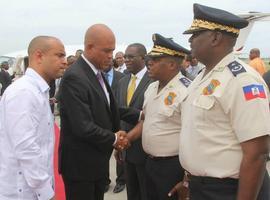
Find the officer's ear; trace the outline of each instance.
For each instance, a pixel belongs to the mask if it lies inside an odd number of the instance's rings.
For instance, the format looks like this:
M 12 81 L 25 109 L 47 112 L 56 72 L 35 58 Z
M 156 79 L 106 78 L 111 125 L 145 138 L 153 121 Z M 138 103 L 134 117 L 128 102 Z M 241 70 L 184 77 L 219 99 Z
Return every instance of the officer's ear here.
M 218 31 L 212 31 L 212 46 L 217 46 L 222 42 L 223 36 L 222 32 Z
M 167 61 L 169 68 L 170 69 L 175 70 L 173 69 L 178 68 L 178 64 L 179 62 L 178 58 L 174 57 L 168 57 Z

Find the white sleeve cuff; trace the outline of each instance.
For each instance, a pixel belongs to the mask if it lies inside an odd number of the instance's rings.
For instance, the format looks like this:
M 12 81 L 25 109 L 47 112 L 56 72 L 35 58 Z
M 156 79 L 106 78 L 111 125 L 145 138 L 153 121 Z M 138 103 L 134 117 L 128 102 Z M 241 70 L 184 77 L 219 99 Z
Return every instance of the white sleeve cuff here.
M 138 122 L 142 120 L 142 115 L 143 111 L 140 111 L 140 113 L 139 117 Z
M 113 144 L 113 146 L 116 144 L 117 140 L 117 134 L 115 132 L 115 140 Z
M 50 179 L 40 188 L 38 188 L 34 189 L 35 192 L 38 198 L 38 200 L 49 200 L 54 197 L 55 193 L 52 185 L 52 180 Z

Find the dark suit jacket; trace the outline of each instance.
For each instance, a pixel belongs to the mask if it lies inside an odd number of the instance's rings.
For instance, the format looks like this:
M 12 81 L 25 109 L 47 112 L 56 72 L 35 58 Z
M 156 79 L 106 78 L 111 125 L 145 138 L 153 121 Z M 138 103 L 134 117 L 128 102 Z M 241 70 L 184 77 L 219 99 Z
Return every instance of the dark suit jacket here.
M 119 121 L 120 123 L 118 108 L 108 83 L 105 81 L 107 89 L 110 95 L 110 106 L 95 74 L 88 64 L 80 57 L 65 73 L 62 79 L 61 85 L 60 104 L 61 130 L 59 152 L 59 172 L 63 174 L 66 178 L 73 180 L 96 180 L 102 178 L 106 178 L 109 168 L 109 161 L 113 148 L 113 144 L 115 140 L 114 132 L 119 131 Z
M 2 87 L 0 91 L 1 92 L 0 95 L 2 95 L 7 87 L 11 84 L 12 81 L 10 76 L 9 73 L 1 69 L 0 72 L 0 82 L 2 85 Z
M 148 73 L 146 72 L 143 77 L 136 89 L 130 102 L 130 103 L 129 107 L 135 109 L 142 110 L 142 108 L 144 100 L 144 94 L 149 84 L 153 81 L 148 77 Z M 142 146 L 141 139 L 138 139 L 138 140 L 132 143 L 131 147 L 126 150 L 126 159 L 127 161 L 132 163 L 139 164 L 144 163 L 146 156 L 146 155 L 143 150 Z M 117 92 L 117 100 L 119 104 L 120 107 L 127 107 L 127 92 L 128 86 L 131 76 L 130 74 L 122 78 L 119 82 L 119 86 Z M 121 122 L 121 126 L 120 124 L 121 129 L 127 131 L 131 130 L 134 126 L 134 124 L 129 123 L 122 121 Z
M 113 78 L 111 87 L 114 95 L 116 96 L 116 91 L 118 87 L 119 83 L 119 80 L 126 75 L 122 73 L 115 70 L 113 70 Z

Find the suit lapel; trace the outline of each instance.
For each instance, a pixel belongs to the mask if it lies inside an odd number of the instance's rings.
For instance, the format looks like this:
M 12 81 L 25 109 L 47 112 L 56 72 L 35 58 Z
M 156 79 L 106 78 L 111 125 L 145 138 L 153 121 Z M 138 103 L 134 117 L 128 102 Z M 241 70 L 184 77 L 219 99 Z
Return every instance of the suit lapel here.
M 150 80 L 150 78 L 148 76 L 148 72 L 146 72 L 143 77 L 136 89 L 134 93 L 130 102 L 130 105 L 132 105 L 135 100 L 138 96 L 139 94 L 140 96 L 140 91 L 144 89 L 147 84 Z
M 127 105 L 127 92 L 129 83 L 131 76 L 131 74 L 125 76 L 127 77 L 123 80 L 125 80 L 123 83 L 123 97 L 124 105 L 128 106 Z
M 108 108 L 109 112 L 110 111 L 108 103 L 107 98 L 104 91 L 97 78 L 94 72 L 88 64 L 80 57 L 78 61 L 82 63 L 79 64 L 79 66 L 81 66 L 89 78 L 90 82 L 90 83 L 94 89 L 96 91 L 106 104 Z M 108 83 L 104 80 L 105 86 Z M 104 77 L 102 78 L 104 79 Z

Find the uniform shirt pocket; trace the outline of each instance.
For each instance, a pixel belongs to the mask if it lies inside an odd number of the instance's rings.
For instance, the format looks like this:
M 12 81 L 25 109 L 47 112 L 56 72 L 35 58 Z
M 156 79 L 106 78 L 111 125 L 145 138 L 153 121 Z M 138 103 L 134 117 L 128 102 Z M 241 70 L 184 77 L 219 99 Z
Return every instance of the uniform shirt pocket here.
M 163 116 L 168 117 L 172 116 L 175 109 L 171 106 L 167 106 L 169 107 L 164 107 L 161 109 L 160 109 L 158 113 Z
M 213 96 L 200 95 L 200 96 L 193 101 L 193 105 L 200 108 L 204 109 L 209 110 L 214 106 L 215 100 Z

